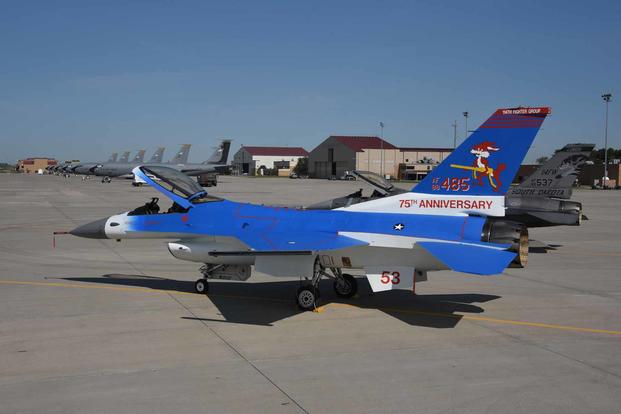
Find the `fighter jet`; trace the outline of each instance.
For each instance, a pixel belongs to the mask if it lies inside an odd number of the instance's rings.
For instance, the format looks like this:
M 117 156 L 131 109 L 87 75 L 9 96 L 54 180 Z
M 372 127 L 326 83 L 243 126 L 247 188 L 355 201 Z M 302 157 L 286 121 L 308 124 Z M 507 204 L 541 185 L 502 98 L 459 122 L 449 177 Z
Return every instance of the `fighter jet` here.
M 550 109 L 539 107 L 499 109 L 473 133 L 417 186 L 407 192 L 331 210 L 304 210 L 239 203 L 212 196 L 189 177 L 174 169 L 161 166 L 138 166 L 132 172 L 173 202 L 170 208 L 162 210 L 156 198 L 134 210 L 104 218 L 73 229 L 70 233 L 76 236 L 98 239 L 172 239 L 167 248 L 174 257 L 204 264 L 201 270 L 203 276 L 194 283 L 197 292 L 208 292 L 208 279 L 247 280 L 251 275 L 251 264 L 257 271 L 276 276 L 307 278 L 307 282 L 296 291 L 296 302 L 301 309 L 310 310 L 316 307 L 319 295 L 318 285 L 322 277 L 333 278 L 336 295 L 351 298 L 356 292 L 358 282 L 347 269 L 362 269 L 374 292 L 395 289 L 413 289 L 415 282 L 426 280 L 428 271 L 449 269 L 472 274 L 487 275 L 500 273 L 515 259 L 521 260 L 528 252 L 528 234 L 525 225 L 505 219 L 504 195 Z
M 579 225 L 584 217 L 581 202 L 571 201 L 572 190 L 581 166 L 585 164 L 595 145 L 591 144 L 568 144 L 557 152 L 545 163 L 519 185 L 510 189 L 506 197 L 506 216 L 511 219 L 525 224 L 529 227 L 543 227 L 563 225 Z

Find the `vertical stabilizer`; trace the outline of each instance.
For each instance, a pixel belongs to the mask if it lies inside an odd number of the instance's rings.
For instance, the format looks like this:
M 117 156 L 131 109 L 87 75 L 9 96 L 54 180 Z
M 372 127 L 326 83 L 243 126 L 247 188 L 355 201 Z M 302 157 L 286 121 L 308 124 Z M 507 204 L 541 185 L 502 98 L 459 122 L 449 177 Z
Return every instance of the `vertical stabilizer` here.
M 506 194 L 541 125 L 551 110 L 545 106 L 537 108 L 517 108 L 499 109 L 476 130 L 418 185 L 411 191 L 418 193 L 449 195 L 460 194 L 493 196 Z
M 163 155 L 164 153 L 165 147 L 158 147 L 157 149 L 149 161 L 151 163 L 161 163 L 163 159 Z
M 505 194 L 545 118 L 550 112 L 550 107 L 537 108 L 517 108 L 499 109 L 459 146 L 439 165 L 428 174 L 422 182 L 409 192 L 353 205 L 341 209 L 355 211 L 384 212 L 395 212 L 411 214 L 466 215 L 505 216 Z
M 180 149 L 176 154 L 169 162 L 171 164 L 186 164 L 188 160 L 191 144 L 183 144 Z
M 223 165 L 227 163 L 228 159 L 229 152 L 231 144 L 231 140 L 225 139 L 221 141 L 219 146 L 216 150 L 207 160 L 202 163 L 205 164 L 210 164 Z
M 143 149 L 141 150 L 139 150 L 135 156 L 132 161 L 132 163 L 142 163 L 144 160 L 145 150 Z
M 119 153 L 115 152 L 114 153 L 113 152 L 108 160 L 109 163 L 113 163 L 117 162 L 118 154 Z
M 124 151 L 122 155 L 120 159 L 119 158 L 119 163 L 128 163 L 129 161 L 130 151 Z
M 551 197 L 565 199 L 571 198 L 572 193 L 572 189 L 581 167 L 587 162 L 589 157 L 595 146 L 594 144 L 568 144 L 561 149 L 556 151 L 554 155 L 542 165 L 532 174 L 523 180 L 518 186 L 511 188 L 507 194 L 509 196 L 528 196 Z

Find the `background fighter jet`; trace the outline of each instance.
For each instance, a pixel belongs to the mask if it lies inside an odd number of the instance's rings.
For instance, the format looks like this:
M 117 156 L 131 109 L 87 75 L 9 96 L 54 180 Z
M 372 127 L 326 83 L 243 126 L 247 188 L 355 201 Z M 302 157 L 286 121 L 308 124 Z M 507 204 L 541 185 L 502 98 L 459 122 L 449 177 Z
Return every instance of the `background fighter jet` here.
M 594 144 L 569 144 L 556 152 L 553 157 L 546 162 L 520 184 L 510 189 L 506 197 L 506 216 L 511 219 L 525 224 L 529 227 L 544 227 L 562 225 L 579 225 L 583 217 L 581 203 L 569 200 L 572 194 L 572 188 L 576 180 L 580 167 L 586 163 L 591 152 L 595 146 Z
M 342 297 L 352 297 L 357 291 L 357 280 L 344 272 L 348 269 L 363 269 L 373 291 L 413 288 L 415 281 L 426 280 L 427 271 L 449 269 L 461 272 L 484 275 L 501 273 L 516 257 L 521 261 L 528 252 L 528 234 L 525 226 L 505 219 L 504 195 L 550 108 L 510 108 L 498 110 L 418 185 L 410 191 L 364 202 L 333 210 L 306 210 L 271 207 L 234 202 L 211 196 L 189 177 L 172 168 L 160 166 L 139 166 L 132 172 L 174 202 L 170 208 L 162 211 L 156 197 L 141 207 L 75 228 L 70 233 L 79 237 L 119 239 L 155 238 L 174 239 L 167 245 L 173 257 L 205 264 L 201 269 L 204 276 L 195 283 L 197 292 L 207 292 L 207 278 L 245 280 L 251 276 L 251 264 L 258 271 L 276 276 L 305 277 L 311 281 L 297 289 L 296 300 L 301 309 L 310 310 L 317 305 L 319 279 L 327 277 L 333 278 L 335 292 Z

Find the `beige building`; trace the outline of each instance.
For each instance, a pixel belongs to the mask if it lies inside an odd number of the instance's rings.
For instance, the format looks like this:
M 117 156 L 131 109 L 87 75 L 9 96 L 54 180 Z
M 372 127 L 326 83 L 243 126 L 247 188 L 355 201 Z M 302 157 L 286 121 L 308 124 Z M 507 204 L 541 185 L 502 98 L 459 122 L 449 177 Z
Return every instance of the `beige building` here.
M 18 161 L 17 168 L 17 172 L 32 173 L 36 173 L 40 170 L 46 173 L 46 169 L 51 166 L 57 165 L 57 161 L 51 158 L 37 157 L 32 157 L 34 158 L 29 158 Z
M 242 146 L 233 157 L 232 169 L 239 174 L 256 175 L 261 175 L 277 170 L 278 175 L 288 176 L 290 172 L 294 169 L 300 159 L 308 157 L 308 153 L 304 148 L 298 147 L 272 147 Z
M 381 138 L 373 136 L 331 136 L 309 153 L 309 173 L 311 177 L 318 178 L 343 177 L 346 171 L 358 170 L 369 171 L 400 179 L 421 179 L 432 169 L 449 155 L 453 149 L 447 148 L 399 148 Z

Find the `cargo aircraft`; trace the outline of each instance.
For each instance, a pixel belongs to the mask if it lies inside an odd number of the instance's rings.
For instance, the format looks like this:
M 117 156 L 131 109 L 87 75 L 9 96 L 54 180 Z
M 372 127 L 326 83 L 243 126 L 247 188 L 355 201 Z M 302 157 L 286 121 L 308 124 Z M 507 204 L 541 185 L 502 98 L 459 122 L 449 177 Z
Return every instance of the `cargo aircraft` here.
M 352 297 L 357 291 L 357 280 L 349 273 L 350 269 L 362 269 L 374 292 L 396 289 L 413 289 L 415 282 L 426 280 L 428 271 L 451 269 L 455 271 L 479 275 L 500 274 L 511 262 L 524 260 L 528 252 L 528 232 L 525 225 L 505 219 L 505 193 L 550 109 L 546 107 L 522 107 L 497 110 L 450 155 L 411 191 L 330 210 L 304 210 L 239 203 L 212 196 L 185 174 L 164 166 L 138 166 L 132 172 L 173 202 L 171 207 L 164 211 L 156 198 L 134 210 L 104 218 L 75 228 L 70 233 L 76 236 L 99 239 L 169 239 L 168 249 L 175 258 L 201 263 L 203 277 L 195 282 L 196 292 L 208 292 L 208 279 L 247 280 L 251 275 L 251 264 L 257 271 L 276 276 L 305 278 L 295 296 L 298 306 L 305 311 L 315 309 L 319 299 L 318 283 L 323 276 L 333 279 L 333 287 L 338 297 Z
M 100 167 L 104 163 L 98 162 L 84 162 L 86 163 L 81 163 L 72 168 L 71 172 L 78 174 L 87 175 L 93 175 L 95 170 Z M 141 164 L 144 162 L 144 158 L 145 150 L 143 149 L 138 151 L 134 157 L 131 162 L 135 165 Z M 108 164 L 116 164 L 116 158 L 113 154 L 108 161 Z
M 132 170 L 138 165 L 149 166 L 166 166 L 182 172 L 187 175 L 193 176 L 217 171 L 226 169 L 231 140 L 226 139 L 221 141 L 219 145 L 214 152 L 208 159 L 201 163 L 188 163 L 189 151 L 192 144 L 183 144 L 176 156 L 166 163 L 161 163 L 161 155 L 159 161 L 152 160 L 146 163 L 138 162 L 127 163 L 121 164 L 101 165 L 93 171 L 95 174 L 104 177 L 103 182 L 110 182 L 110 177 L 131 177 L 133 174 Z M 140 184 L 145 183 L 134 175 L 135 183 Z

